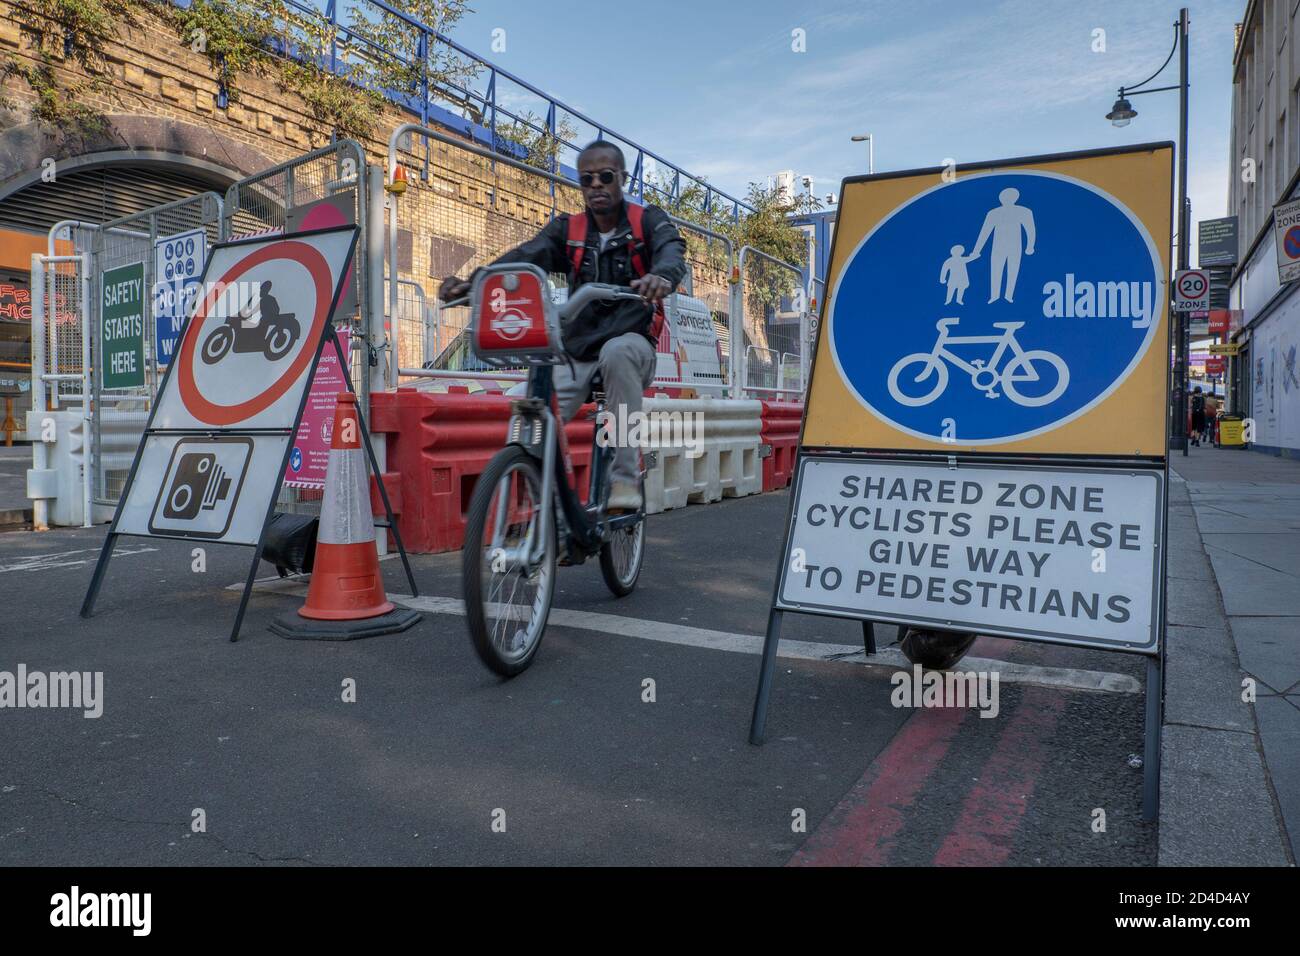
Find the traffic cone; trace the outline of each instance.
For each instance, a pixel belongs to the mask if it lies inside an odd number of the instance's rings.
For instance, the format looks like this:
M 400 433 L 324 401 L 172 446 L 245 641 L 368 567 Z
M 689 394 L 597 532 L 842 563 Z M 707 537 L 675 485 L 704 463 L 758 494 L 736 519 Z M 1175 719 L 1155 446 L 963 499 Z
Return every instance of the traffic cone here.
M 294 615 L 283 615 L 273 621 L 270 630 L 284 637 L 299 639 L 344 640 L 404 631 L 421 618 L 416 610 L 397 609 L 386 597 L 375 541 L 375 535 L 355 394 L 341 391 L 337 398 L 312 575 L 305 603 Z

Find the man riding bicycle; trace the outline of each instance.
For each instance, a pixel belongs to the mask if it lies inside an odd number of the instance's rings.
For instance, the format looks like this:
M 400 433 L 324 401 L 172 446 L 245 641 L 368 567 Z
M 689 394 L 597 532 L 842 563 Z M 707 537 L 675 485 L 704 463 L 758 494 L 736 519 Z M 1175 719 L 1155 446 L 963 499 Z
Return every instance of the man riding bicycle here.
M 656 343 L 662 318 L 662 299 L 674 291 L 686 272 L 685 243 L 668 214 L 656 206 L 628 207 L 622 191 L 628 176 L 622 151 L 611 142 L 597 141 L 586 146 L 577 158 L 579 179 L 586 208 L 583 213 L 558 215 L 531 240 L 505 253 L 493 263 L 532 263 L 548 273 L 567 273 L 569 295 L 588 282 L 625 286 L 639 294 L 641 299 L 591 303 L 568 322 L 563 330 L 563 344 L 572 361 L 569 367 L 556 366 L 554 380 L 563 419 L 571 419 L 586 400 L 596 371 L 601 374 L 609 410 L 616 415 L 639 417 L 644 390 L 652 383 L 656 362 Z M 642 505 L 637 449 L 619 445 L 614 453 L 608 509 L 637 511 Z M 440 286 L 439 297 L 446 302 L 467 294 L 473 282 L 448 275 Z M 585 217 L 585 223 L 572 221 L 575 216 Z

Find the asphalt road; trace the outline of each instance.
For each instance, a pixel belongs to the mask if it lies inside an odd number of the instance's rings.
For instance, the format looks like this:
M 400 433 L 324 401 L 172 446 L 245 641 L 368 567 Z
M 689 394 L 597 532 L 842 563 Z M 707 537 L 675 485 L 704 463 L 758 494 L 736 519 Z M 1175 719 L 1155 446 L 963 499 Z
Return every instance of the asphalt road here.
M 1126 762 L 1142 743 L 1141 694 L 1087 691 L 1039 683 L 1003 683 L 996 719 L 968 709 L 916 710 L 891 706 L 890 666 L 862 666 L 860 627 L 851 622 L 787 614 L 783 646 L 815 641 L 811 655 L 780 659 L 765 746 L 747 744 L 748 723 L 788 495 L 781 493 L 684 509 L 650 518 L 647 560 L 637 592 L 618 601 L 605 590 L 596 564 L 561 570 L 557 609 L 618 616 L 618 621 L 558 615 L 532 669 L 504 683 L 480 666 L 456 613 L 429 613 L 407 633 L 345 643 L 287 642 L 266 630 L 273 616 L 298 607 L 301 597 L 261 589 L 254 595 L 239 643 L 226 641 L 251 551 L 209 546 L 205 573 L 193 572 L 190 544 L 125 538 L 90 621 L 76 616 L 105 529 L 0 534 L 0 585 L 8 596 L 0 635 L 0 671 L 103 671 L 103 716 L 53 709 L 0 709 L 0 864 L 745 864 L 1153 864 L 1156 828 L 1140 822 L 1142 772 Z M 1140 661 L 1120 655 L 981 638 L 970 656 L 1141 677 Z M 422 597 L 458 598 L 459 554 L 413 557 Z M 398 561 L 383 563 L 390 594 L 408 592 Z M 340 699 L 348 678 L 356 681 L 356 702 Z M 894 628 L 878 628 L 882 651 L 892 642 Z M 655 702 L 642 701 L 645 679 L 654 680 Z M 191 832 L 196 809 L 202 811 L 207 832 Z

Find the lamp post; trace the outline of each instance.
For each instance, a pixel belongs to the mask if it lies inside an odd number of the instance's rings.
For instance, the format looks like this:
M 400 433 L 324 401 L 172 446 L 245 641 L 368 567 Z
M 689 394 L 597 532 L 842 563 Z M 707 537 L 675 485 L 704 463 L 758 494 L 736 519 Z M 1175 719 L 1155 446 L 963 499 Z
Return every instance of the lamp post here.
M 869 133 L 865 134 L 854 135 L 850 138 L 852 142 L 867 142 L 869 151 L 869 174 L 874 174 L 874 144 L 873 135 Z
M 1189 223 L 1190 219 L 1187 196 L 1188 83 L 1188 8 L 1182 8 L 1175 26 L 1174 44 L 1164 64 L 1152 75 L 1140 83 L 1120 88 L 1118 97 L 1107 117 L 1115 127 L 1126 127 L 1137 114 L 1128 97 L 1142 94 L 1178 90 L 1179 96 L 1177 235 L 1177 270 L 1189 269 L 1190 251 Z M 1186 314 L 1172 311 L 1172 295 L 1169 299 L 1175 337 L 1173 415 L 1170 448 L 1188 455 L 1187 410 L 1189 339 L 1189 325 Z M 1143 88 L 1162 73 L 1172 59 L 1175 52 L 1179 52 L 1179 80 L 1176 85 L 1148 88 Z

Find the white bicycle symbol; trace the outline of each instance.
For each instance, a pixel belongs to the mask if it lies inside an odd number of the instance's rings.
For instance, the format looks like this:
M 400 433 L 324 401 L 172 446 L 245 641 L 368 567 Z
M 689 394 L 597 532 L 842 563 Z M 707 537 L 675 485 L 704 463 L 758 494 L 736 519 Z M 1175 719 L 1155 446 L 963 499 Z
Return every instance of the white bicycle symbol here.
M 988 398 L 1000 397 L 995 388 L 1000 384 L 1008 398 L 1020 406 L 1035 407 L 1052 403 L 1065 391 L 1069 380 L 1069 371 L 1064 361 L 1056 354 L 1043 350 L 1023 350 L 1015 337 L 1015 331 L 1023 326 L 1024 322 L 993 322 L 994 327 L 1004 330 L 1001 335 L 956 337 L 949 335 L 949 328 L 959 322 L 959 318 L 943 318 L 936 324 L 939 336 L 931 352 L 906 355 L 894 365 L 888 377 L 888 388 L 891 396 L 901 404 L 914 407 L 930 404 L 946 390 L 949 374 L 947 361 L 967 372 L 974 387 L 983 391 Z M 1017 389 L 1017 383 L 1037 382 L 1043 380 L 1035 366 L 1036 361 L 1056 369 L 1057 383 L 1049 392 L 1040 396 L 1024 396 Z M 969 363 L 947 349 L 950 344 L 994 344 L 998 345 L 989 362 L 979 359 Z M 924 384 L 933 374 L 933 383 L 928 392 L 914 396 L 905 394 L 899 387 L 900 378 L 908 384 Z M 999 373 L 998 366 L 1008 348 L 1015 354 Z M 916 375 L 911 375 L 909 367 L 916 365 Z

